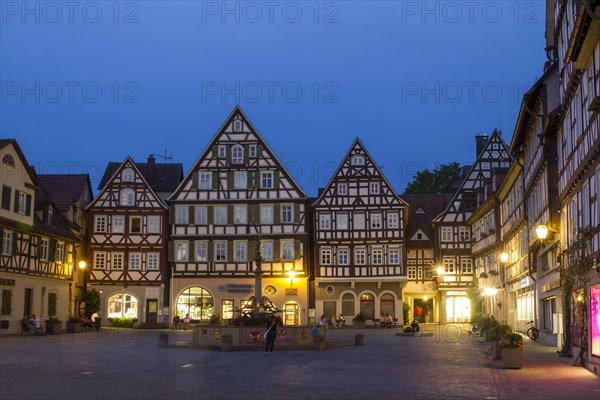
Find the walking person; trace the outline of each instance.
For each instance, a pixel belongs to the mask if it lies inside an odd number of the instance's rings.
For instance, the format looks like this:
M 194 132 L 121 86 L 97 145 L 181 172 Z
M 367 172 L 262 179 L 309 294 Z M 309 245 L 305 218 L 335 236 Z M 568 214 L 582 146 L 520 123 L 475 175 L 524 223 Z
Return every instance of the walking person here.
M 265 354 L 272 354 L 274 348 L 274 344 L 277 334 L 277 322 L 274 316 L 269 316 L 266 321 L 265 326 L 267 330 L 264 335 L 266 341 Z

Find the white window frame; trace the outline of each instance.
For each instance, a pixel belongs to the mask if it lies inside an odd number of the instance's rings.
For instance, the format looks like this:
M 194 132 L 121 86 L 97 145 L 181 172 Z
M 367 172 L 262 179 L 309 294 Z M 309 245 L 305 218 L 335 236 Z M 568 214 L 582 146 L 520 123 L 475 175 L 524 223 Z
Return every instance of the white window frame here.
M 227 225 L 227 206 L 215 206 L 214 209 L 214 221 L 215 225 Z
M 246 262 L 248 259 L 248 245 L 247 241 L 234 241 L 234 261 L 237 262 Z
M 129 270 L 141 270 L 142 264 L 142 254 L 140 253 L 130 253 L 129 256 Z
M 176 205 L 175 210 L 176 215 L 175 224 L 180 225 L 184 225 L 188 224 L 188 206 L 177 206 Z
M 227 260 L 227 241 L 215 241 L 214 244 L 214 261 L 217 262 L 226 262 Z
M 232 208 L 234 208 L 234 224 L 246 224 L 247 222 L 247 207 L 244 205 L 236 205 Z
M 355 215 L 354 213 L 353 224 L 353 228 L 356 230 L 364 230 L 366 225 L 365 224 L 366 218 L 364 213 L 356 213 Z
M 444 274 L 455 274 L 456 272 L 456 262 L 455 258 L 451 257 L 444 257 L 442 261 L 442 263 L 444 270 Z
M 261 171 L 260 174 L 260 188 L 263 189 L 273 189 L 274 187 L 274 172 L 272 171 Z
M 199 206 L 195 207 L 195 223 L 198 225 L 207 225 L 208 223 L 208 208 L 205 206 Z
M 233 174 L 234 179 L 233 188 L 237 190 L 244 190 L 248 188 L 248 182 L 247 171 L 234 171 L 234 176 Z
M 159 270 L 160 266 L 160 260 L 159 253 L 147 253 L 147 262 L 146 269 L 149 270 Z
M 285 224 L 293 223 L 294 222 L 293 209 L 294 211 L 293 205 L 282 205 L 281 210 L 281 222 Z
M 11 231 L 5 230 L 3 232 L 2 253 L 3 255 L 12 256 L 12 250 L 13 232 Z
M 366 249 L 355 249 L 355 264 L 358 265 L 366 265 L 366 261 L 367 257 Z
M 464 274 L 472 274 L 473 272 L 473 264 L 471 259 L 469 258 L 463 257 L 460 259 L 461 265 L 461 273 Z
M 464 227 L 462 226 L 460 227 L 459 228 L 459 240 L 465 242 L 471 241 L 470 240 L 470 231 L 468 227 Z
M 451 227 L 443 226 L 440 228 L 440 232 L 441 242 L 452 242 L 453 232 L 453 228 Z
M 131 216 L 129 222 L 129 230 L 130 234 L 142 234 L 143 232 L 143 217 L 139 216 Z M 133 221 L 139 219 L 139 231 L 133 231 L 134 225 Z
M 49 250 L 49 240 L 47 239 L 43 239 L 42 237 L 40 247 L 40 259 L 44 261 L 46 261 L 48 260 Z
M 365 160 L 364 156 L 358 155 L 354 155 L 351 159 L 351 165 L 356 166 L 364 166 L 365 164 Z
M 107 231 L 107 216 L 103 215 L 96 215 L 94 218 L 94 232 L 101 233 L 106 233 Z
M 332 261 L 332 249 L 326 248 L 328 249 L 321 249 L 320 252 L 320 264 L 323 265 L 331 265 Z
M 322 230 L 330 230 L 331 228 L 331 215 L 329 214 L 320 214 L 319 217 L 319 229 Z
M 188 261 L 188 242 L 186 241 L 176 241 L 175 244 L 175 260 L 180 262 L 183 261 Z
M 233 145 L 231 151 L 231 163 L 234 164 L 243 164 L 244 162 L 244 150 L 243 146 L 239 145 Z
M 349 250 L 347 249 L 339 249 L 338 252 L 338 265 L 349 265 Z
M 111 270 L 123 270 L 124 258 L 124 253 L 120 252 L 113 252 L 111 256 Z
M 124 188 L 120 191 L 119 196 L 119 202 L 120 206 L 135 206 L 136 198 L 136 192 L 134 189 L 128 188 Z
M 26 213 L 26 209 L 27 199 L 26 193 L 21 191 L 17 191 L 18 195 L 18 202 L 17 213 L 23 215 L 27 214 Z
M 148 216 L 147 219 L 147 226 L 148 234 L 160 234 L 161 232 L 161 216 Z
M 261 241 L 261 256 L 264 262 L 265 261 L 273 261 L 273 241 Z
M 212 172 L 208 171 L 200 171 L 198 175 L 198 186 L 200 190 L 211 190 L 212 188 Z
M 94 261 L 93 269 L 98 270 L 105 270 L 106 268 L 106 260 L 107 262 L 106 252 L 94 252 L 94 256 L 93 263 Z
M 57 262 L 62 263 L 64 263 L 65 257 L 65 243 L 63 242 L 57 242 L 56 245 L 56 254 L 55 258 Z
M 208 262 L 208 242 L 206 241 L 196 241 L 195 244 L 195 260 L 199 262 Z
M 346 196 L 348 193 L 348 184 L 346 183 L 338 183 L 337 186 L 337 194 L 340 196 Z
M 348 214 L 343 213 L 345 214 L 337 214 L 336 217 L 336 229 L 339 230 L 347 230 L 348 228 Z
M 417 267 L 415 266 L 408 266 L 407 269 L 407 279 L 414 280 L 416 280 L 417 276 Z
M 292 240 L 282 240 L 281 243 L 281 257 L 280 259 L 285 261 L 294 260 L 294 241 Z
M 376 195 L 380 194 L 380 182 L 371 182 L 369 186 L 369 193 L 372 195 Z
M 391 229 L 395 229 L 399 228 L 399 217 L 398 213 L 389 213 L 387 216 L 387 227 Z
M 261 205 L 260 208 L 261 224 L 273 224 L 273 219 L 274 209 L 273 205 Z
M 125 168 L 122 173 L 122 182 L 134 182 L 135 178 L 135 174 L 132 168 Z
M 125 221 L 125 217 L 123 216 L 112 216 L 111 219 L 112 219 L 111 223 L 112 233 L 124 233 L 125 231 L 124 227 Z
M 255 145 L 250 145 L 249 148 L 249 157 L 255 158 L 256 156 L 257 158 L 257 146 Z
M 392 265 L 399 265 L 400 263 L 400 250 L 398 249 L 391 249 L 390 248 L 388 257 L 389 259 L 389 264 Z
M 375 265 L 382 265 L 383 263 L 383 249 L 377 248 L 376 249 L 372 249 L 371 258 L 372 256 L 372 264 Z
M 227 151 L 226 150 L 226 146 L 224 145 L 218 145 L 218 150 L 217 157 L 220 158 L 226 158 Z
M 381 229 L 382 227 L 382 215 L 378 213 L 372 213 L 370 217 L 370 228 L 373 229 Z

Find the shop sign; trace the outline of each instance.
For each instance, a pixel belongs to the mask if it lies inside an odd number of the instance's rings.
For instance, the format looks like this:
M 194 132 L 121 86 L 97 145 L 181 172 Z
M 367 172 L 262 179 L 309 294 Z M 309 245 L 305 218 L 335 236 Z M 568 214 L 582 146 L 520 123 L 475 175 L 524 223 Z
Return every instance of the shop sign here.
M 286 289 L 286 296 L 297 296 L 298 292 L 298 289 Z
M 254 292 L 254 284 L 226 284 L 226 291 L 229 293 L 250 293 Z
M 556 288 L 560 287 L 560 280 L 556 280 L 542 286 L 542 292 L 546 292 Z
M 146 298 L 151 299 L 157 299 L 159 296 L 159 288 L 146 288 Z

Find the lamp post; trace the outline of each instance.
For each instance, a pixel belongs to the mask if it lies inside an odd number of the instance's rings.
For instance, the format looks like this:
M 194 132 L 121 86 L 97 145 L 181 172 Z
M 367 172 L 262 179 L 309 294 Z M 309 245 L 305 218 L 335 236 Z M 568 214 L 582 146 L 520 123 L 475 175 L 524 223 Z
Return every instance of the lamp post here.
M 438 291 L 439 295 L 438 310 L 439 317 L 438 318 L 438 323 L 440 323 L 446 319 L 442 316 L 444 308 L 443 305 L 444 304 L 443 299 L 442 293 L 440 289 L 440 286 L 443 281 L 443 276 L 445 272 L 445 268 L 441 266 L 437 266 L 435 270 L 437 277 Z

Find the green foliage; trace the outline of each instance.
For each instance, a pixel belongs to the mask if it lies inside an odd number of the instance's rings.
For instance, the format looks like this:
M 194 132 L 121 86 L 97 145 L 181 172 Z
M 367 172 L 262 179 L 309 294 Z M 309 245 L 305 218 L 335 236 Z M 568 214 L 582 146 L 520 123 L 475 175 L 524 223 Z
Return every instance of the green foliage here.
M 501 325 L 498 323 L 497 325 L 495 324 L 491 327 L 486 338 L 486 340 L 488 336 L 491 341 L 497 341 L 506 339 L 511 335 L 513 331 L 511 327 L 508 325 Z
M 135 318 L 112 318 L 108 320 L 110 320 L 111 324 L 113 327 L 132 328 L 135 321 L 136 323 L 137 319 Z
M 220 319 L 218 315 L 213 314 L 210 319 L 210 323 L 213 324 L 218 324 L 220 323 Z
M 366 318 L 362 313 L 358 313 L 353 319 L 353 322 L 366 322 Z
M 524 344 L 524 341 L 523 336 L 518 333 L 512 333 L 502 340 L 501 344 L 501 348 L 507 348 L 516 349 L 523 348 Z
M 404 194 L 427 194 L 450 193 L 454 193 L 456 189 L 456 183 L 460 183 L 463 179 L 460 165 L 456 162 L 452 162 L 448 164 L 440 164 L 432 171 L 425 169 L 422 171 L 417 172 L 412 182 L 407 187 Z
M 82 301 L 85 302 L 85 315 L 90 316 L 94 313 L 98 312 L 100 310 L 101 302 L 100 294 L 96 290 L 90 289 L 83 295 Z
M 403 312 L 404 324 L 408 324 L 410 319 L 410 313 L 411 307 L 409 303 L 407 302 L 403 302 Z

